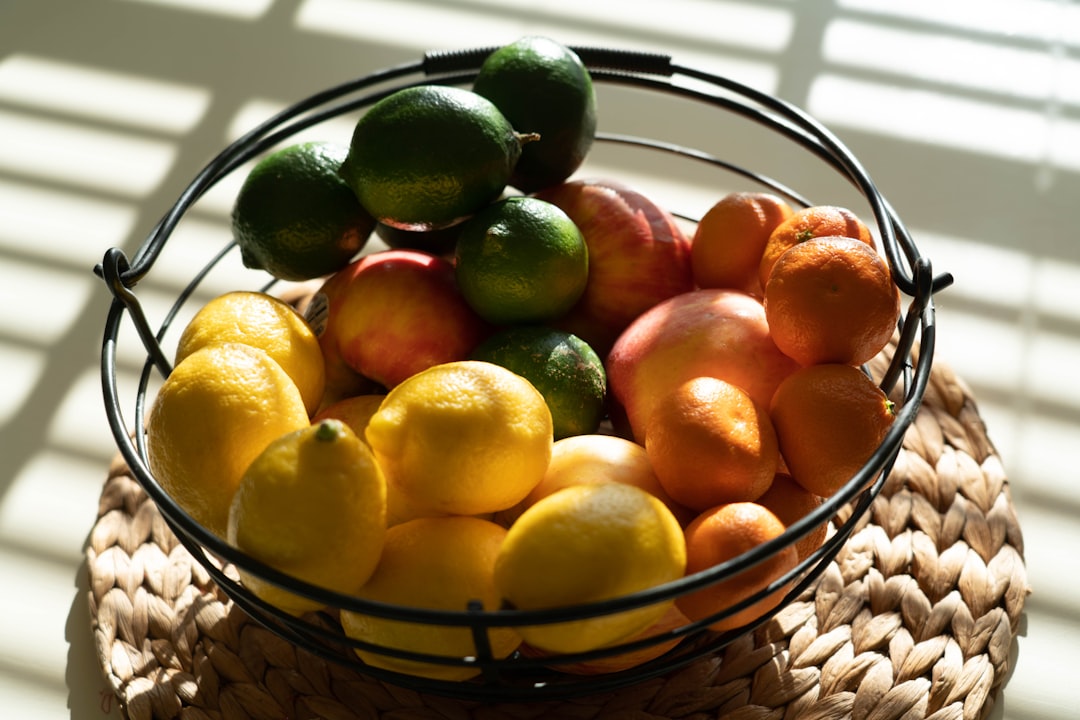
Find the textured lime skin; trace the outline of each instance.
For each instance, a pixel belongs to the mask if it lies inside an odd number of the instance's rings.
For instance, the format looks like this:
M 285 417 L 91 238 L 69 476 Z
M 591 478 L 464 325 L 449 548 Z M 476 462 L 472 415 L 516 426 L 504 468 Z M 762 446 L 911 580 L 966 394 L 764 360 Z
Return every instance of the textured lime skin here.
M 596 99 L 591 76 L 575 52 L 545 37 L 527 36 L 496 50 L 485 60 L 473 84 L 473 91 L 493 101 L 518 132 L 539 133 L 540 139 L 525 146 L 509 183 L 523 192 L 530 193 L 562 182 L 580 167 L 594 141 L 597 123 Z
M 552 415 L 554 439 L 596 432 L 603 418 L 606 387 L 606 376 L 601 359 L 589 345 L 575 335 L 540 325 L 529 325 L 510 328 L 495 334 L 475 349 L 470 358 L 498 364 L 530 381 L 546 400 Z
M 324 276 L 345 266 L 366 244 L 375 226 L 375 219 L 367 213 L 337 172 L 348 151 L 345 146 L 321 142 L 291 145 L 264 158 L 251 170 L 239 192 L 232 211 L 232 228 L 245 266 L 266 271 L 280 279 L 298 281 Z
M 521 141 L 509 122 L 492 102 L 466 89 L 433 85 L 407 88 L 395 92 L 373 105 L 358 121 L 341 174 L 366 209 L 382 223 L 405 230 L 432 230 L 454 225 L 496 199 L 505 188 L 521 152 Z
M 455 276 L 465 301 L 484 319 L 496 325 L 506 325 L 547 322 L 565 314 L 583 294 L 588 281 L 588 250 L 581 232 L 569 217 L 555 205 L 532 197 L 512 196 L 488 206 L 462 225 L 455 250 Z

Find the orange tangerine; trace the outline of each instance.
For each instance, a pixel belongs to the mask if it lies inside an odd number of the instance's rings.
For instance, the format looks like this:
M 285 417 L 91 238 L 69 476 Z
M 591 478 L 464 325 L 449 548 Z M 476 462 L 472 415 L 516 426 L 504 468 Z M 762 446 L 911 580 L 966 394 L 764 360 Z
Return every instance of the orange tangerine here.
M 771 511 L 753 501 L 720 505 L 699 515 L 685 530 L 687 546 L 687 576 L 736 558 L 783 533 L 786 527 Z M 747 599 L 790 571 L 797 563 L 797 551 L 792 544 L 773 555 L 731 577 L 676 599 L 677 606 L 691 620 L 702 620 Z M 777 590 L 744 609 L 710 624 L 710 629 L 721 631 L 739 627 L 755 620 L 776 607 L 783 598 L 783 593 Z
M 762 289 L 766 287 L 773 267 L 781 255 L 789 248 L 816 237 L 841 236 L 858 239 L 868 244 L 873 244 L 873 239 L 869 229 L 853 212 L 845 208 L 831 205 L 821 205 L 798 209 L 772 231 L 763 251 L 759 267 L 759 279 Z
M 824 499 L 810 492 L 797 483 L 788 473 L 777 473 L 768 491 L 756 501 L 769 510 L 787 527 L 800 520 L 821 505 Z M 827 523 L 822 523 L 795 543 L 799 561 L 803 560 L 823 544 L 827 535 Z
M 661 485 L 679 503 L 699 512 L 722 503 L 755 500 L 767 490 L 775 475 L 779 456 L 777 440 L 767 409 L 756 403 L 742 388 L 717 378 L 703 376 L 686 381 L 657 403 L 646 428 L 645 448 Z
M 759 277 L 759 269 L 766 244 L 773 230 L 794 212 L 784 200 L 770 193 L 758 192 L 734 192 L 726 195 L 717 202 L 703 215 L 696 228 L 691 247 L 691 264 L 695 283 L 700 287 L 724 287 L 738 289 L 759 295 L 763 292 Z
M 844 237 L 816 238 L 792 247 L 781 256 L 774 267 L 765 291 L 764 307 L 773 339 L 779 349 L 803 365 L 826 363 L 863 364 L 879 353 L 889 341 L 895 331 L 900 311 L 900 297 L 887 264 L 874 248 L 858 240 Z
M 878 448 L 895 419 L 893 404 L 879 387 L 860 369 L 845 364 L 825 364 L 806 367 L 793 373 L 779 385 L 771 403 L 770 414 L 778 438 L 780 449 L 792 477 L 807 490 L 822 497 L 830 497 L 854 476 Z

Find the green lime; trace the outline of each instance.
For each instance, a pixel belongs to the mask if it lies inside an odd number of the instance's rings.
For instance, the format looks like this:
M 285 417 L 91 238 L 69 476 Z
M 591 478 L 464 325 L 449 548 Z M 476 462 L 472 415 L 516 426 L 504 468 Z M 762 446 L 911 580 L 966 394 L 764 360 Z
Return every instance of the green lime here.
M 470 90 L 446 86 L 428 85 L 400 89 L 376 103 L 358 120 L 341 173 L 364 207 L 382 223 L 407 230 L 431 230 L 453 225 L 498 198 L 507 185 L 526 136 L 520 136 L 494 104 Z
M 473 91 L 491 100 L 518 131 L 540 134 L 539 141 L 526 145 L 509 183 L 526 194 L 557 184 L 570 176 L 582 163 L 594 141 L 597 121 L 595 92 L 590 74 L 576 53 L 564 45 L 544 37 L 528 36 L 495 50 L 485 61 L 473 83 Z
M 496 325 L 506 325 L 545 322 L 560 317 L 572 307 L 584 292 L 588 279 L 588 253 L 584 238 L 574 222 L 556 205 L 531 197 L 513 196 L 490 205 L 462 224 L 455 252 L 455 275 L 462 294 L 471 307 L 483 318 Z
M 586 342 L 575 335 L 540 325 L 530 325 L 508 328 L 493 335 L 474 350 L 470 359 L 485 361 L 500 365 L 525 378 L 542 394 L 551 412 L 554 429 L 554 439 L 596 432 L 603 418 L 606 387 L 606 375 L 601 358 Z
M 382 223 L 378 223 L 375 230 L 377 236 L 389 247 L 393 249 L 407 249 L 418 250 L 437 255 L 444 255 L 453 252 L 461 225 L 457 224 L 445 228 L 423 231 L 401 229 Z
M 312 142 L 289 146 L 277 151 L 258 162 L 245 179 L 232 209 L 232 228 L 245 266 L 266 271 L 280 279 L 298 281 L 320 277 L 341 269 L 363 248 L 375 226 L 375 220 L 364 209 L 350 188 L 337 173 L 347 153 L 347 147 L 325 142 Z

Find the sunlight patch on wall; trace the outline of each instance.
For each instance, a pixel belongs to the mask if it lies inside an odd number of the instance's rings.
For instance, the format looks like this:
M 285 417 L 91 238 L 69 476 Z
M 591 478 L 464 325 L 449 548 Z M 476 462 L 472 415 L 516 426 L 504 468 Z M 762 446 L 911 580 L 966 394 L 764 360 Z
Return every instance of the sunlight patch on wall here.
M 56 452 L 47 452 L 36 455 L 17 476 L 6 492 L 0 511 L 0 539 L 17 545 L 28 544 L 40 551 L 77 562 L 86 537 L 86 528 L 92 525 L 101 490 L 102 469 L 97 461 L 80 461 Z M 85 417 L 83 422 L 102 416 L 99 393 L 97 414 Z M 46 494 L 40 490 L 44 485 L 50 488 Z M 63 497 L 65 502 L 56 502 L 57 497 Z M 40 532 L 47 527 L 50 532 Z
M 549 18 L 567 26 L 586 25 L 593 37 L 598 30 L 623 37 L 629 34 L 648 36 L 661 34 L 678 37 L 681 45 L 688 42 L 702 42 L 714 46 L 718 45 L 747 48 L 770 52 L 780 52 L 789 44 L 794 28 L 793 13 L 789 10 L 749 3 L 723 0 L 672 0 L 662 3 L 636 3 L 632 12 L 628 12 L 625 0 L 592 0 L 588 3 L 577 0 L 552 0 L 540 6 L 529 0 L 517 0 L 514 4 L 541 21 Z M 508 3 L 503 0 L 481 0 L 470 5 L 488 6 L 490 13 L 505 14 Z M 664 43 L 669 49 L 673 44 L 669 41 Z
M 928 90 L 907 89 L 830 74 L 821 74 L 810 86 L 808 108 L 817 118 L 829 124 L 895 137 L 915 143 L 937 145 L 957 150 L 979 153 L 1004 159 L 1039 164 L 1045 163 L 1073 170 L 1080 169 L 1080 154 L 1064 141 L 1077 137 L 1076 122 L 1063 118 L 1048 116 L 1043 112 L 960 98 Z M 1055 124 L 1060 142 L 1051 145 L 1046 142 L 1048 129 Z
M 1024 468 L 1024 482 L 1020 489 L 1032 486 L 1050 495 L 1065 495 L 1072 502 L 1080 504 L 1080 483 L 1061 481 L 1066 478 L 1076 478 L 1075 453 L 1063 452 L 1064 448 L 1075 448 L 1077 436 L 1077 425 L 1075 421 L 1071 422 L 1053 419 L 1033 413 L 1026 416 L 1016 429 L 1018 437 L 1016 456 L 1009 458 L 1012 463 Z M 1076 522 L 1071 517 L 1069 522 Z
M 418 9 L 416 5 L 384 0 L 305 0 L 296 14 L 296 24 L 299 29 L 419 49 L 448 49 L 493 45 L 511 41 L 524 31 L 523 21 L 494 17 L 485 12 L 470 13 L 466 8 L 431 5 Z
M 941 235 L 911 227 L 911 233 L 921 253 L 930 258 L 936 273 L 951 272 L 956 282 L 936 297 L 938 332 L 938 357 L 945 358 L 953 368 L 975 386 L 1006 393 L 1012 388 L 1022 387 L 1030 367 L 1031 320 L 1016 310 L 1029 304 L 1038 260 L 1029 253 L 1016 249 L 995 247 L 964 238 Z M 987 363 L 987 351 L 992 345 L 994 361 Z
M 1066 374 L 1072 369 L 1080 367 L 1080 338 L 1073 334 L 1058 333 L 1043 329 L 1039 334 L 1032 338 L 1027 347 L 1030 362 L 1026 370 L 1026 386 L 1034 397 L 1050 402 L 1080 409 L 1080 384 L 1066 381 Z
M 9 259 L 4 260 L 5 280 L 0 286 L 0 307 L 12 309 L 0 316 L 0 331 L 4 336 L 19 338 L 34 346 L 55 343 L 66 333 L 82 311 L 89 297 L 92 284 L 98 282 L 88 269 L 81 277 L 69 270 L 56 269 Z
M 212 257 L 232 240 L 231 224 L 189 216 L 184 217 L 168 240 L 149 275 L 157 286 L 178 290 L 187 285 Z M 240 261 L 240 253 L 233 249 L 204 280 L 200 287 L 205 292 L 219 293 L 238 288 L 256 288 L 272 279 L 266 272 L 246 269 Z
M 939 0 L 912 0 L 884 3 L 879 0 L 840 0 L 836 3 L 841 9 L 861 11 L 882 17 L 895 17 L 972 32 L 997 34 L 1006 37 L 1080 45 L 1080 5 L 1054 0 L 950 0 L 946 3 Z
M 567 44 L 576 44 L 571 34 L 575 25 L 582 27 L 582 36 L 590 37 L 594 45 L 598 33 L 624 39 L 627 33 L 642 35 L 634 47 L 645 50 L 651 37 L 678 36 L 680 44 L 702 42 L 722 51 L 724 47 L 747 48 L 773 53 L 782 51 L 789 44 L 795 23 L 792 11 L 747 3 L 706 0 L 684 0 L 677 2 L 638 4 L 630 14 L 622 0 L 598 0 L 586 3 L 566 0 L 538 4 L 521 0 L 513 2 L 487 0 L 474 3 L 404 4 L 390 0 L 304 0 L 295 20 L 302 29 L 411 47 L 422 50 L 493 46 L 517 39 L 529 26 L 531 34 L 550 27 L 550 35 Z M 671 48 L 670 40 L 657 40 L 658 44 Z M 625 40 L 612 45 L 623 47 Z
M 46 433 L 50 446 L 78 455 L 92 456 L 102 448 L 109 448 L 115 445 L 104 407 L 100 370 L 96 367 L 89 368 L 74 379 L 53 417 Z
M 1056 100 L 1073 104 L 1080 103 L 1080 61 L 1054 58 L 1041 49 L 975 40 L 939 33 L 915 32 L 905 29 L 848 20 L 837 20 L 829 24 L 824 35 L 823 52 L 826 61 L 847 67 L 865 69 L 964 88 L 1033 100 Z M 942 57 L 954 58 L 956 62 L 941 62 Z
M 246 102 L 234 116 L 228 127 L 226 142 L 232 142 L 278 113 L 286 109 L 287 105 L 269 100 L 256 98 Z M 292 135 L 284 144 L 289 144 L 313 141 L 329 141 L 349 145 L 358 115 L 349 114 L 325 121 Z M 323 89 L 312 87 L 312 93 Z
M 136 211 L 133 206 L 119 202 L 94 200 L 83 195 L 0 180 L 0 246 L 39 257 L 87 269 L 100 260 L 100 254 L 105 248 L 122 244 L 136 223 Z
M 1031 295 L 1031 303 L 1039 313 L 1051 317 L 1080 322 L 1080 265 L 1041 257 L 1036 263 Z
M 1036 270 L 1036 259 L 1029 253 L 1013 248 L 998 247 L 961 238 L 949 237 L 915 228 L 909 228 L 919 251 L 931 260 L 935 273 L 948 272 L 953 274 L 955 282 L 941 294 L 940 302 L 948 302 L 950 298 L 957 297 L 992 307 L 1005 308 L 1023 307 L 1030 301 Z
M 1065 369 L 1080 366 L 1080 336 L 1074 331 L 1080 319 L 1080 265 L 1028 253 L 1016 248 L 1000 248 L 969 240 L 912 231 L 921 251 L 932 259 L 936 271 L 952 271 L 957 281 L 937 297 L 938 355 L 974 387 L 989 426 L 997 429 L 992 438 L 1013 471 L 1048 493 L 1060 493 L 1058 463 L 1037 448 L 1060 448 L 1065 438 L 1075 436 L 1075 420 L 1059 413 L 1074 413 L 1080 406 L 1080 391 L 1061 380 Z
M 546 35 L 570 46 L 605 47 L 671 55 L 680 64 L 732 78 L 761 92 L 774 93 L 779 85 L 779 72 L 774 62 L 745 56 L 741 51 L 750 49 L 769 54 L 781 52 L 790 42 L 794 27 L 793 13 L 788 9 L 766 8 L 745 3 L 695 0 L 636 8 L 634 15 L 625 12 L 620 2 L 581 3 L 564 0 L 537 8 L 523 2 L 509 3 L 528 9 L 528 21 L 517 18 L 505 3 L 482 0 L 467 4 L 414 4 L 407 7 L 389 0 L 305 0 L 296 16 L 297 26 L 305 30 L 415 49 L 417 61 L 425 51 L 489 47 L 511 42 L 525 34 Z M 679 78 L 678 83 L 698 88 L 697 80 Z M 676 35 L 681 39 L 675 52 L 669 35 Z M 632 44 L 627 43 L 626 32 L 637 34 Z M 452 34 L 445 32 L 450 25 L 456 29 Z
M 1080 123 L 1057 115 L 1052 115 L 1048 120 L 1046 156 L 1054 166 L 1074 170 L 1080 170 Z
M 70 566 L 41 563 L 17 550 L 10 550 L 0 543 L 0 568 L 5 578 L 17 578 L 20 587 L 33 588 L 33 592 L 0 592 L 0 616 L 10 619 L 0 625 L 0 665 L 17 666 L 27 673 L 47 681 L 64 683 L 69 646 L 63 627 L 57 627 L 56 618 L 69 617 L 72 601 L 73 578 Z
M 228 175 L 223 177 L 210 187 L 191 209 L 192 214 L 224 220 L 228 220 L 236 197 L 246 177 L 259 158 L 257 158 L 241 166 Z M 244 103 L 229 123 L 222 141 L 222 147 L 235 141 L 286 108 L 286 104 L 265 99 L 253 99 Z M 322 141 L 337 143 L 348 147 L 358 115 L 350 114 L 322 122 L 295 134 L 284 140 L 276 149 L 301 142 Z M 312 88 L 313 92 L 322 88 Z
M 201 217 L 208 217 L 229 223 L 232 209 L 240 189 L 248 173 L 255 164 L 254 160 L 238 167 L 231 173 L 221 178 L 202 195 L 189 211 L 187 217 L 194 215 Z
M 253 20 L 262 16 L 273 4 L 275 0 L 126 0 L 130 2 L 138 2 L 150 5 L 165 6 L 185 10 L 248 20 Z
M 171 143 L 135 137 L 125 133 L 88 128 L 77 124 L 46 119 L 19 113 L 0 111 L 0 136 L 5 140 L 0 146 L 0 169 L 36 178 L 74 184 L 94 191 L 119 193 L 127 196 L 142 197 L 156 189 L 174 162 L 177 148 Z
M 0 341 L 0 365 L 4 373 L 4 382 L 0 384 L 0 425 L 15 421 L 15 414 L 24 405 L 40 378 L 44 368 L 46 355 L 45 351 L 33 350 L 16 344 Z
M 210 91 L 201 88 L 78 65 L 32 55 L 14 54 L 0 61 L 0 98 L 20 105 L 145 129 L 177 134 L 187 133 L 202 119 L 210 103 Z
M 1028 343 L 1030 335 L 1016 322 L 997 319 L 957 309 L 943 310 L 938 316 L 937 357 L 946 358 L 951 366 L 971 384 L 1001 390 L 1021 387 L 1028 370 L 1028 362 L 1031 352 Z M 986 362 L 992 345 L 993 362 Z

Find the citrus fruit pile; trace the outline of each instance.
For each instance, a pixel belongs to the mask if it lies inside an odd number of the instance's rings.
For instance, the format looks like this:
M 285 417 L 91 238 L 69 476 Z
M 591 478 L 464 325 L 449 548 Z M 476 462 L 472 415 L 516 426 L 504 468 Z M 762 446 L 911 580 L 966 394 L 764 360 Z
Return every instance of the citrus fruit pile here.
M 647 590 L 732 560 L 776 538 L 848 483 L 877 449 L 893 421 L 893 406 L 861 366 L 885 348 L 900 316 L 900 296 L 867 228 L 849 209 L 831 206 L 793 208 L 776 195 L 747 191 L 722 196 L 689 233 L 653 199 L 617 181 L 574 178 L 595 138 L 596 101 L 588 72 L 572 50 L 548 38 L 525 37 L 490 54 L 471 89 L 422 84 L 389 94 L 361 116 L 350 139 L 292 146 L 267 156 L 253 168 L 233 207 L 234 233 L 244 262 L 282 280 L 314 280 L 317 288 L 292 305 L 265 292 L 234 291 L 213 299 L 194 316 L 180 337 L 175 366 L 153 402 L 146 424 L 149 465 L 157 480 L 194 519 L 262 564 L 321 589 L 303 596 L 243 569 L 240 581 L 261 600 L 295 616 L 333 604 L 335 594 L 418 608 L 461 611 L 468 608 L 537 610 L 600 602 Z M 695 621 L 715 630 L 738 629 L 780 604 L 797 564 L 820 548 L 829 530 L 823 522 L 751 568 L 679 597 L 589 618 L 489 629 L 487 646 L 496 659 L 522 653 L 572 673 L 613 672 L 653 659 L 680 642 L 670 631 Z M 408 652 L 463 658 L 478 654 L 469 627 L 439 627 L 341 610 L 340 625 L 369 665 L 443 680 L 467 680 L 476 666 L 409 659 Z M 609 648 L 652 635 L 656 644 L 599 658 L 560 663 L 558 656 Z M 374 236 L 390 247 L 360 253 Z M 405 652 L 399 656 L 372 652 L 371 644 Z

